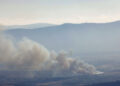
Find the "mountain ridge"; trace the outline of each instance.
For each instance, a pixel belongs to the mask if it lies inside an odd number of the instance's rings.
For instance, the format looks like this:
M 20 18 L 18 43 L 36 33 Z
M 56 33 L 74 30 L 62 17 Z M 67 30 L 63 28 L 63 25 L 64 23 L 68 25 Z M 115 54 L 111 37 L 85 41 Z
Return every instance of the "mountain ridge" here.
M 52 26 L 56 25 L 55 24 L 43 23 L 33 23 L 35 24 L 31 24 L 21 25 L 12 25 L 4 26 L 4 28 L 9 29 L 16 29 L 21 28 L 28 29 L 41 28 Z

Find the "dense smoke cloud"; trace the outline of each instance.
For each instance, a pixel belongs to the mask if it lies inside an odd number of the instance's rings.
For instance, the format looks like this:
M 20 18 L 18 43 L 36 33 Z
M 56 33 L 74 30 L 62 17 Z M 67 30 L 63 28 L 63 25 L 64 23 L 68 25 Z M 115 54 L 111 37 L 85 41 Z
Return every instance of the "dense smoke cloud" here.
M 20 42 L 19 43 L 15 43 L 8 37 L 7 36 L 0 33 L 0 70 L 4 70 L 19 71 L 39 71 L 39 73 L 43 73 L 50 74 L 52 76 L 65 76 L 81 74 L 99 74 L 102 72 L 97 71 L 96 68 L 92 65 L 86 63 L 82 61 L 78 60 L 74 58 L 69 57 L 66 52 L 63 52 L 57 53 L 53 51 L 52 52 L 48 51 L 45 47 L 35 42 L 28 39 L 24 39 Z

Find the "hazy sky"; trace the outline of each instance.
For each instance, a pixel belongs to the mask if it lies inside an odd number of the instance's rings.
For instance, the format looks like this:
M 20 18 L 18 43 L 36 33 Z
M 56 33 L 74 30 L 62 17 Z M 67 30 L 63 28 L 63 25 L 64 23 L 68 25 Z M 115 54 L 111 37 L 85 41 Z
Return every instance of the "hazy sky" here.
M 90 22 L 108 22 L 118 20 L 120 20 L 120 0 L 0 0 L 0 24 L 9 25 L 22 24 L 39 23 L 52 23 L 59 24 L 67 22 L 72 23 Z

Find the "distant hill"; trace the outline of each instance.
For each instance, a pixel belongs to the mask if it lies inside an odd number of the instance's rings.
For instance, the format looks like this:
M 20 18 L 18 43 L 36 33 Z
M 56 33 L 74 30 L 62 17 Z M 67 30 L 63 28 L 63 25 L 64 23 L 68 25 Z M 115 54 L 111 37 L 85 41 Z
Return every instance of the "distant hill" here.
M 43 45 L 50 50 L 60 51 L 62 50 L 69 51 L 67 52 L 72 51 L 72 54 L 76 56 L 80 56 L 80 58 L 92 64 L 99 65 L 106 64 L 105 68 L 104 65 L 102 68 L 106 69 L 108 67 L 109 67 L 108 69 L 112 70 L 114 69 L 111 69 L 111 66 L 115 66 L 113 68 L 119 68 L 120 56 L 120 21 L 115 21 L 117 22 L 103 23 L 91 23 L 75 24 L 67 23 L 60 25 L 51 26 L 42 28 L 32 29 L 27 29 L 21 28 L 17 29 L 13 29 L 5 31 L 5 33 L 13 36 L 15 40 L 19 41 L 20 40 L 25 37 L 26 37 L 37 42 L 38 42 Z
M 54 24 L 42 23 L 35 23 L 37 24 L 33 24 L 23 25 L 17 25 L 5 26 L 5 28 L 10 29 L 15 29 L 19 28 L 30 29 L 41 28 L 45 27 L 54 26 Z
M 120 44 L 119 38 L 120 36 L 120 21 L 116 21 L 118 22 L 106 23 L 90 23 L 76 24 L 72 24 L 68 23 L 60 25 L 46 27 L 42 28 L 32 29 L 25 29 L 23 28 L 13 29 L 5 31 L 5 33 L 6 33 L 13 36 L 14 37 L 18 40 L 19 40 L 24 37 L 26 37 L 38 42 L 44 45 L 48 48 L 50 49 L 61 50 L 72 50 L 73 52 L 82 53 L 93 53 L 116 52 L 120 52 L 119 44 Z

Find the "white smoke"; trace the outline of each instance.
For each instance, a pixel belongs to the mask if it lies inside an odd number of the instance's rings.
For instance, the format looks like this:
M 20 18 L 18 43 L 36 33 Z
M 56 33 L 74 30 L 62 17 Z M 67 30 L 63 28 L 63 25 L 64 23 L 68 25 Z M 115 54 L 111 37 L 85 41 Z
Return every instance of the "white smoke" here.
M 20 42 L 15 44 L 10 38 L 0 33 L 0 70 L 22 71 L 39 71 L 40 73 L 45 72 L 46 74 L 48 73 L 52 75 L 50 76 L 65 76 L 81 74 L 98 74 L 103 73 L 98 71 L 97 71 L 95 67 L 92 65 L 86 63 L 77 59 L 69 57 L 67 54 L 68 53 L 62 52 L 58 53 L 58 54 L 54 51 L 51 52 L 49 51 L 43 46 L 33 41 L 28 39 L 24 39 Z

